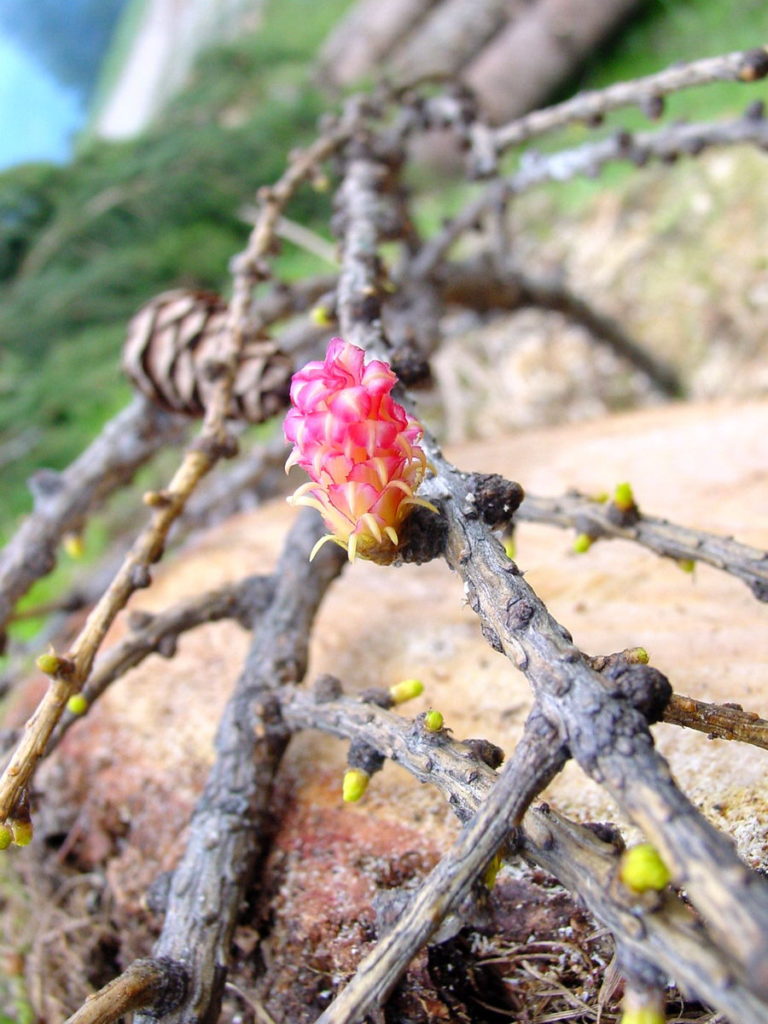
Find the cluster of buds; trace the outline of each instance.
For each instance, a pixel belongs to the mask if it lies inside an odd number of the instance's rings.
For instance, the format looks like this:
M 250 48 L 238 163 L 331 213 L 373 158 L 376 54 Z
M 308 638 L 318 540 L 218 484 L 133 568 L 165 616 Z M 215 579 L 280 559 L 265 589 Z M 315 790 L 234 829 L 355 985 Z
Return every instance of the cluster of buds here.
M 387 363 L 375 359 L 366 363 L 363 350 L 336 337 L 330 342 L 324 361 L 311 361 L 293 376 L 291 387 L 291 408 L 285 419 L 285 438 L 295 446 L 285 466 L 300 465 L 312 479 L 298 488 L 289 500 L 294 504 L 318 508 L 330 532 L 313 549 L 312 556 L 329 539 L 347 549 L 351 561 L 356 555 L 386 564 L 393 560 L 401 541 L 401 527 L 413 507 L 419 505 L 436 511 L 430 503 L 414 495 L 427 470 L 426 456 L 418 444 L 423 430 L 390 395 L 398 379 Z

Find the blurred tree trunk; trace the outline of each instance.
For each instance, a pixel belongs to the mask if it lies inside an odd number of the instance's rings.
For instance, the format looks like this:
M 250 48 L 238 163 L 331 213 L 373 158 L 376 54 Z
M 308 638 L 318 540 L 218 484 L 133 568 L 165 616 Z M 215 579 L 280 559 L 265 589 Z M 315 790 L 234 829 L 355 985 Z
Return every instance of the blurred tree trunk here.
M 327 87 L 340 88 L 382 72 L 402 84 L 431 75 L 461 74 L 479 95 L 486 115 L 497 122 L 520 114 L 542 103 L 557 84 L 570 75 L 587 54 L 638 5 L 639 0 L 440 0 L 391 0 L 386 5 L 377 0 L 360 0 L 326 40 L 319 59 L 318 76 Z
M 386 60 L 401 41 L 412 33 L 438 0 L 388 0 L 387 4 L 379 0 L 359 0 L 327 38 L 321 50 L 318 63 L 318 76 L 325 85 L 334 88 L 344 87 L 373 73 L 382 59 Z
M 519 116 L 539 105 L 579 64 L 638 4 L 637 0 L 539 0 L 517 17 L 509 21 L 501 32 L 477 54 L 472 63 L 465 69 L 464 78 L 480 97 L 483 109 L 491 120 L 499 122 Z

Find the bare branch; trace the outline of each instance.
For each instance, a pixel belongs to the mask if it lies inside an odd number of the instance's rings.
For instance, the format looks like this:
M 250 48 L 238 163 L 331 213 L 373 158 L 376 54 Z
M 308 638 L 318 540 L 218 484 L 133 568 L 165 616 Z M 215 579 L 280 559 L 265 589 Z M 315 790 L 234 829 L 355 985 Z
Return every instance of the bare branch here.
M 265 610 L 272 598 L 274 588 L 272 578 L 261 576 L 250 576 L 237 583 L 229 584 L 194 597 L 158 614 L 135 613 L 131 622 L 134 631 L 124 640 L 105 651 L 96 661 L 91 675 L 81 691 L 90 707 L 112 683 L 153 653 L 172 658 L 176 650 L 176 641 L 181 634 L 202 624 L 227 618 L 239 620 L 244 626 L 252 626 L 257 616 Z M 50 754 L 73 723 L 83 717 L 65 711 L 50 739 L 46 753 Z
M 289 735 L 280 721 L 273 693 L 282 685 L 299 681 L 305 672 L 310 628 L 324 593 L 343 565 L 343 552 L 328 544 L 310 564 L 309 553 L 324 529 L 316 513 L 304 511 L 289 533 L 276 573 L 274 598 L 257 626 L 243 672 L 226 707 L 215 741 L 217 757 L 190 823 L 187 846 L 173 876 L 162 932 L 153 954 L 184 965 L 190 980 L 189 988 L 178 1008 L 163 1017 L 166 1024 L 213 1024 L 217 1020 L 230 954 L 232 937 L 243 897 L 268 842 L 271 784 Z M 152 1018 L 139 1013 L 134 1024 L 148 1024 Z
M 712 738 L 741 741 L 768 750 L 768 720 L 761 718 L 756 712 L 745 712 L 740 705 L 706 703 L 683 695 L 673 694 L 663 714 L 663 721 L 706 733 Z
M 646 107 L 652 102 L 656 105 L 662 97 L 678 91 L 719 81 L 750 83 L 762 78 L 768 73 L 768 52 L 763 47 L 677 64 L 660 72 L 625 82 L 616 83 L 604 89 L 581 93 L 560 104 L 534 111 L 495 130 L 494 143 L 499 153 L 515 145 L 575 122 L 593 123 L 612 110 L 631 105 Z M 657 106 L 656 116 L 660 116 L 661 108 Z
M 674 893 L 666 892 L 653 902 L 644 906 L 616 884 L 617 850 L 611 844 L 601 841 L 592 829 L 567 820 L 545 804 L 526 814 L 519 850 L 526 859 L 550 872 L 568 889 L 579 894 L 596 917 L 609 927 L 621 945 L 661 969 L 702 1000 L 726 1015 L 735 1023 L 742 1021 L 768 1022 L 768 1002 L 738 982 L 736 970 L 706 933 L 688 907 Z
M 174 532 L 174 539 L 185 531 L 223 520 L 247 507 L 251 507 L 287 491 L 288 485 L 284 467 L 287 456 L 287 448 L 281 432 L 277 431 L 269 441 L 259 445 L 214 476 L 208 478 L 191 499 Z
M 61 539 L 66 533 L 80 531 L 88 513 L 115 490 L 130 480 L 138 468 L 144 464 L 163 446 L 180 440 L 183 435 L 183 421 L 154 407 L 138 396 L 131 404 L 105 425 L 101 433 L 69 467 L 60 473 L 44 470 L 35 475 L 30 482 L 34 498 L 34 510 L 24 521 L 16 534 L 0 554 L 0 628 L 8 621 L 15 603 L 33 583 L 53 569 Z
M 546 805 L 530 808 L 523 818 L 517 851 L 555 876 L 566 888 L 582 897 L 593 914 L 636 953 L 659 965 L 664 971 L 712 1005 L 737 1020 L 763 1020 L 768 1010 L 768 1003 L 758 1000 L 734 981 L 733 972 L 685 904 L 670 893 L 652 907 L 642 907 L 625 891 L 613 885 L 620 851 L 610 843 L 602 841 L 592 829 L 570 821 Z M 400 765 L 421 782 L 437 786 L 462 822 L 475 814 L 497 782 L 498 774 L 479 760 L 470 746 L 444 735 L 437 744 L 415 723 L 374 705 L 349 696 L 324 702 L 304 690 L 289 687 L 279 693 L 281 717 L 292 730 L 313 728 L 349 740 L 361 740 Z
M 725 537 L 686 527 L 640 513 L 628 519 L 617 516 L 612 503 L 600 503 L 578 494 L 569 494 L 556 498 L 544 498 L 528 494 L 515 515 L 522 521 L 538 522 L 573 529 L 594 539 L 605 538 L 631 540 L 665 557 L 685 562 L 700 561 L 744 581 L 759 601 L 768 601 L 768 553 Z
M 669 396 L 680 396 L 683 392 L 683 384 L 674 368 L 654 355 L 629 336 L 615 320 L 597 310 L 558 281 L 536 278 L 516 268 L 500 270 L 484 258 L 459 263 L 446 264 L 439 270 L 439 285 L 444 301 L 483 311 L 520 309 L 529 305 L 563 314 L 572 321 L 586 328 L 598 342 L 605 344 L 617 355 L 645 374 L 660 392 Z
M 176 1006 L 184 991 L 188 980 L 179 965 L 167 960 L 141 959 L 135 961 L 118 977 L 88 998 L 82 1008 L 68 1018 L 63 1024 L 113 1024 L 128 1012 L 152 1006 L 158 1014 L 166 1012 Z
M 558 724 L 574 758 L 591 777 L 603 784 L 658 848 L 678 884 L 684 886 L 722 948 L 741 966 L 744 984 L 761 997 L 768 997 L 768 884 L 739 861 L 730 842 L 709 824 L 675 785 L 665 761 L 656 752 L 644 717 L 592 670 L 564 627 L 555 621 L 478 515 L 470 482 L 446 461 L 429 438 L 424 445 L 438 475 L 424 484 L 422 493 L 442 508 L 448 522 L 447 561 L 463 579 L 468 603 L 480 618 L 486 639 L 524 672 L 544 713 Z
M 468 896 L 472 885 L 507 836 L 510 829 L 519 822 L 530 801 L 562 766 L 565 757 L 554 730 L 538 710 L 534 710 L 527 721 L 525 732 L 490 793 L 451 849 L 428 876 L 390 931 L 383 936 L 359 965 L 355 976 L 330 1006 L 317 1020 L 317 1024 L 351 1024 L 362 1019 L 372 1008 L 381 1006 L 419 948 L 424 945 L 445 917 Z
M 494 181 L 476 200 L 470 203 L 454 218 L 447 223 L 441 232 L 425 244 L 411 265 L 411 272 L 417 276 L 429 276 L 449 249 L 462 234 L 474 228 L 487 213 L 527 190 L 549 182 L 562 182 L 578 176 L 595 177 L 608 163 L 629 162 L 639 167 L 654 161 L 669 163 L 684 155 L 697 155 L 708 148 L 748 143 L 763 147 L 768 146 L 768 122 L 760 119 L 745 117 L 728 121 L 665 126 L 656 132 L 635 133 L 619 132 L 605 139 L 550 154 L 525 153 L 517 172 L 506 178 Z
M 93 661 L 108 629 L 133 592 L 151 583 L 150 568 L 161 556 L 170 530 L 199 482 L 221 458 L 234 454 L 237 446 L 226 425 L 240 352 L 250 326 L 250 305 L 254 284 L 268 276 L 268 259 L 281 213 L 299 186 L 312 174 L 315 168 L 347 140 L 359 116 L 359 104 L 350 103 L 346 115 L 304 151 L 296 153 L 285 172 L 273 187 L 261 191 L 262 209 L 244 251 L 233 260 L 233 294 L 228 310 L 226 338 L 220 349 L 218 372 L 213 382 L 200 436 L 188 449 L 166 490 L 144 497 L 152 509 L 151 519 L 136 539 L 113 580 L 89 616 L 65 658 L 55 658 L 48 691 L 29 720 L 20 741 L 0 779 L 0 822 L 10 818 L 27 787 L 70 697 L 80 689 L 89 676 Z

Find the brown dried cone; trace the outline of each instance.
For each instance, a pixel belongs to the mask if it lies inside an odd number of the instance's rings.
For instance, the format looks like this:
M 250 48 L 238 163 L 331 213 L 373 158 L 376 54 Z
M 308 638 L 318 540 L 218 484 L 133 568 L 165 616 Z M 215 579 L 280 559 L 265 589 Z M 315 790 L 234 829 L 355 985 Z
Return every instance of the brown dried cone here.
M 226 334 L 228 311 L 226 301 L 210 292 L 177 289 L 162 293 L 143 306 L 130 322 L 123 352 L 123 369 L 140 391 L 163 408 L 191 416 L 202 416 L 211 389 L 220 367 L 219 353 Z M 283 409 L 287 403 L 292 363 L 273 343 L 255 332 L 246 338 L 234 384 L 231 417 L 254 423 L 261 422 Z

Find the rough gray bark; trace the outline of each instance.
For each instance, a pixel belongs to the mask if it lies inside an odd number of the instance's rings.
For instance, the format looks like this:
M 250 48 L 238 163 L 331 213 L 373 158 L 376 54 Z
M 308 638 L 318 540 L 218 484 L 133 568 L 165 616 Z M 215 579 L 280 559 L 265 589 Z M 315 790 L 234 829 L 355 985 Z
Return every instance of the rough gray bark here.
M 241 902 L 267 844 L 270 830 L 268 813 L 273 778 L 289 738 L 270 697 L 277 686 L 300 681 L 305 673 L 311 623 L 325 591 L 342 567 L 344 557 L 336 546 L 327 546 L 310 564 L 309 553 L 324 531 L 316 513 L 302 513 L 289 534 L 275 576 L 277 584 L 272 604 L 258 622 L 245 668 L 227 705 L 216 739 L 216 760 L 190 822 L 188 844 L 172 878 L 162 932 L 152 955 L 179 965 L 189 978 L 186 994 L 178 1006 L 162 1018 L 166 1024 L 214 1024 L 218 1018 L 233 934 Z M 155 1017 L 139 1013 L 134 1024 L 151 1024 Z

